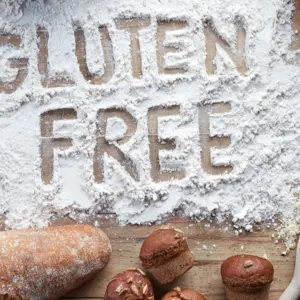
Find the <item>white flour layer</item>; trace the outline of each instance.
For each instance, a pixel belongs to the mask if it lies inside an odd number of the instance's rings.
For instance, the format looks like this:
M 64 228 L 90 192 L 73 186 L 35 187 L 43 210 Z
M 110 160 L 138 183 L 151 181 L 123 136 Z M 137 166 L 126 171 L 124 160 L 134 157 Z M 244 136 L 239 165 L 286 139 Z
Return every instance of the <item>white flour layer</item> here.
M 0 80 L 11 80 L 16 74 L 6 64 L 8 58 L 18 55 L 29 57 L 29 74 L 21 88 L 11 95 L 0 94 L 0 214 L 5 214 L 8 227 L 21 228 L 32 226 L 45 226 L 52 218 L 68 216 L 78 219 L 90 214 L 116 213 L 121 223 L 145 223 L 157 221 L 172 214 L 200 219 L 211 218 L 221 221 L 231 215 L 235 223 L 250 230 L 253 223 L 281 218 L 298 232 L 298 214 L 292 191 L 300 179 L 300 95 L 300 70 L 297 52 L 287 50 L 295 36 L 290 22 L 293 6 L 286 0 L 235 1 L 231 0 L 155 0 L 151 1 L 119 0 L 102 1 L 90 0 L 65 0 L 32 2 L 27 5 L 21 18 L 12 22 L 11 15 L 17 12 L 11 8 L 11 1 L 4 0 L 0 29 L 21 35 L 24 43 L 21 50 L 0 47 Z M 137 165 L 140 181 L 136 182 L 112 159 L 105 157 L 105 183 L 95 184 L 93 174 L 93 155 L 95 143 L 96 115 L 99 109 L 113 106 L 122 107 L 135 117 L 138 124 L 136 133 L 130 141 L 120 147 Z M 231 147 L 212 151 L 212 162 L 217 163 L 231 163 L 234 167 L 230 174 L 217 176 L 208 175 L 201 169 L 198 112 L 199 103 L 230 101 L 232 112 L 211 118 L 211 135 L 231 135 Z M 52 185 L 44 185 L 41 180 L 39 144 L 40 140 L 40 114 L 50 109 L 73 107 L 79 115 L 77 120 L 55 122 L 54 135 L 72 137 L 75 146 L 64 151 L 56 151 L 54 166 L 54 179 Z M 157 105 L 180 105 L 180 117 L 159 118 L 159 138 L 176 137 L 177 149 L 171 152 L 160 151 L 161 170 L 185 170 L 185 179 L 156 183 L 151 180 L 147 128 L 147 109 Z M 213 20 L 218 32 L 233 46 L 235 41 L 235 29 L 232 22 L 239 15 L 247 32 L 245 52 L 249 75 L 245 78 L 239 74 L 225 52 L 219 48 L 215 62 L 217 75 L 207 75 L 205 68 L 205 41 L 203 21 L 209 17 Z M 87 63 L 92 73 L 101 74 L 103 70 L 103 54 L 97 29 L 98 24 L 107 24 L 114 50 L 115 72 L 109 83 L 97 86 L 87 83 L 80 72 L 74 49 L 75 44 L 72 24 L 80 22 L 87 36 Z M 185 48 L 179 55 L 170 54 L 166 58 L 166 64 L 174 64 L 179 59 L 189 66 L 185 75 L 158 75 L 156 60 L 156 42 L 157 17 L 186 19 L 188 28 L 166 34 L 166 44 L 180 39 Z M 66 73 L 77 83 L 72 87 L 46 89 L 41 86 L 37 65 L 36 24 L 47 27 L 50 33 L 49 48 L 49 61 L 51 74 Z M 151 17 L 151 25 L 139 32 L 143 65 L 143 76 L 140 80 L 132 79 L 129 35 L 116 27 L 115 19 L 145 14 Z M 126 132 L 126 124 L 118 119 L 111 119 L 106 135 L 112 143 Z M 284 235 L 289 242 L 290 235 Z

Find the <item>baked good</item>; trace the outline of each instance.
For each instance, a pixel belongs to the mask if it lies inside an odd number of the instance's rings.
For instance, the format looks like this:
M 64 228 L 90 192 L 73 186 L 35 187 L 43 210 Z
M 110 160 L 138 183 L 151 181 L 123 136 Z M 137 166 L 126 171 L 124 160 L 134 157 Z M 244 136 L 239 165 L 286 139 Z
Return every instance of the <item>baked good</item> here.
M 273 265 L 266 259 L 251 255 L 237 255 L 229 258 L 222 264 L 221 269 L 222 280 L 226 287 L 226 291 L 227 299 L 232 300 L 267 300 L 269 296 L 269 288 L 273 280 L 274 272 Z
M 164 285 L 172 282 L 192 268 L 194 263 L 194 258 L 189 249 L 186 239 L 182 231 L 172 228 L 167 229 L 160 229 L 152 233 L 144 242 L 140 251 L 140 257 L 143 266 L 153 277 L 159 284 Z
M 7 294 L 5 295 L 0 295 L 0 300 L 28 300 L 23 298 L 22 297 L 16 296 L 10 296 Z
M 138 269 L 130 269 L 117 274 L 110 282 L 107 287 L 105 295 L 103 300 L 154 300 L 154 294 L 152 285 L 150 281 L 142 271 Z
M 177 287 L 173 290 L 169 292 L 163 296 L 162 300 L 206 300 L 206 298 L 197 292 L 193 290 L 189 289 L 182 289 Z
M 0 258 L 0 294 L 3 298 L 0 300 L 53 300 L 59 298 L 71 290 L 79 286 L 88 280 L 98 271 L 104 268 L 108 263 L 111 253 L 111 246 L 108 238 L 100 229 L 86 225 L 72 225 L 68 226 L 52 227 L 42 229 L 14 230 L 0 233 L 0 241 L 1 245 Z

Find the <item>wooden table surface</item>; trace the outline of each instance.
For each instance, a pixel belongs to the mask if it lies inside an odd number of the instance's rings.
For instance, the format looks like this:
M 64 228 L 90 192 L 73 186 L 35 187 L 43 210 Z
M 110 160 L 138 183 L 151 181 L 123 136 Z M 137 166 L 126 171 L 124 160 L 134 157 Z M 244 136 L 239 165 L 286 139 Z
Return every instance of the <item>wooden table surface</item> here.
M 195 255 L 195 266 L 172 286 L 192 288 L 201 293 L 209 300 L 224 300 L 226 299 L 220 273 L 220 268 L 221 264 L 227 257 L 237 254 L 252 254 L 266 257 L 273 263 L 275 270 L 275 278 L 271 287 L 270 300 L 277 300 L 289 283 L 293 274 L 295 259 L 295 251 L 291 251 L 287 256 L 280 255 L 285 249 L 283 242 L 276 243 L 271 237 L 275 232 L 274 228 L 263 228 L 257 227 L 255 232 L 251 233 L 243 233 L 237 237 L 235 234 L 235 229 L 230 227 L 225 232 L 226 224 L 216 226 L 207 222 L 197 223 L 181 219 L 168 221 L 173 225 L 186 233 L 190 247 Z M 64 299 L 74 300 L 77 299 L 85 300 L 90 299 L 102 299 L 107 285 L 110 279 L 117 273 L 128 268 L 137 267 L 141 267 L 138 256 L 143 241 L 149 234 L 161 226 L 130 226 L 122 227 L 116 224 L 115 219 L 105 220 L 105 217 L 101 222 L 101 227 L 111 240 L 113 251 L 112 258 L 107 268 L 96 276 L 94 280 L 88 283 L 81 288 L 67 295 Z M 293 28 L 295 32 L 295 41 L 289 46 L 291 51 L 300 49 L 300 0 L 295 0 L 296 11 L 293 17 Z M 165 292 L 158 287 L 156 290 L 158 299 Z
M 293 273 L 295 258 L 295 251 L 291 251 L 286 257 L 280 254 L 286 249 L 282 242 L 275 243 L 276 239 L 272 239 L 272 234 L 276 233 L 275 228 L 263 228 L 260 226 L 256 226 L 255 232 L 251 233 L 242 232 L 239 236 L 234 235 L 236 229 L 230 226 L 230 222 L 217 226 L 208 222 L 203 222 L 199 223 L 180 219 L 173 219 L 168 221 L 172 225 L 184 231 L 188 239 L 189 245 L 195 256 L 195 264 L 193 268 L 170 287 L 169 288 L 177 286 L 195 289 L 203 294 L 207 299 L 218 300 L 224 300 L 226 299 L 220 273 L 220 268 L 221 264 L 227 257 L 237 254 L 252 254 L 267 258 L 273 263 L 275 270 L 275 279 L 271 288 L 270 300 L 277 300 L 290 281 Z M 141 268 L 141 264 L 139 260 L 139 252 L 144 239 L 153 231 L 162 225 L 142 226 L 127 226 L 123 227 L 118 225 L 113 218 L 106 219 L 101 217 L 101 228 L 109 237 L 111 241 L 113 249 L 112 259 L 106 269 L 101 272 L 90 282 L 79 289 L 72 292 L 63 298 L 72 300 L 79 299 L 85 300 L 90 299 L 102 299 L 107 285 L 112 277 L 119 272 L 128 268 L 137 267 Z M 157 300 L 165 291 L 160 288 L 156 288 L 157 296 Z
M 243 233 L 239 236 L 235 236 L 235 229 L 231 227 L 225 230 L 229 223 L 218 227 L 207 222 L 197 223 L 181 219 L 168 220 L 169 222 L 186 233 L 190 247 L 195 255 L 195 266 L 173 285 L 183 287 L 192 288 L 201 293 L 209 300 L 222 300 L 226 299 L 220 273 L 221 263 L 228 257 L 235 254 L 252 254 L 266 257 L 273 263 L 275 270 L 275 279 L 271 288 L 270 300 L 277 300 L 290 281 L 293 273 L 295 258 L 295 250 L 287 256 L 280 256 L 285 249 L 282 242 L 275 244 L 275 240 L 270 237 L 274 232 L 274 228 L 259 228 L 253 233 Z M 144 240 L 151 232 L 160 227 L 159 225 L 145 226 L 119 226 L 114 219 L 106 219 L 104 215 L 101 219 L 101 229 L 107 234 L 111 241 L 113 249 L 112 259 L 106 269 L 97 275 L 94 280 L 63 298 L 72 300 L 79 299 L 83 300 L 92 299 L 102 299 L 107 285 L 110 280 L 115 274 L 128 268 L 141 267 L 139 256 L 140 248 Z M 297 11 L 294 16 L 293 23 L 295 33 L 300 30 L 300 1 L 296 0 Z M 40 52 L 41 60 L 40 71 L 46 73 L 44 61 L 48 54 L 42 47 Z M 294 41 L 290 47 L 291 51 L 299 49 L 300 45 L 299 33 L 296 33 Z M 245 65 L 237 58 L 233 58 L 241 73 L 245 73 Z M 207 47 L 214 45 L 216 36 L 209 32 L 213 38 L 208 42 Z M 161 289 L 156 289 L 158 299 L 165 291 Z M 244 40 L 245 32 L 239 32 L 240 40 Z M 84 57 L 82 50 L 79 46 L 77 50 L 81 57 Z M 207 65 L 208 72 L 212 72 L 212 65 Z M 84 71 L 84 62 L 79 61 L 81 67 Z M 15 84 L 20 84 L 21 76 Z M 224 43 L 221 39 L 217 42 Z M 4 85 L 4 89 L 9 87 Z

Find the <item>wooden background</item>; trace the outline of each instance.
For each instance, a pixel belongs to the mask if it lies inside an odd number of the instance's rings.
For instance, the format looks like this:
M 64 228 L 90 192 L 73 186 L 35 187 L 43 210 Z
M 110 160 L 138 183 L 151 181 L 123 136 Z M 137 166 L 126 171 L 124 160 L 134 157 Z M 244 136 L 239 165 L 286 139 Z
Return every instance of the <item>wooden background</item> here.
M 270 290 L 270 300 L 277 300 L 289 283 L 293 274 L 295 258 L 295 251 L 293 251 L 286 256 L 281 255 L 285 248 L 282 242 L 277 243 L 270 237 L 275 233 L 273 229 L 257 225 L 254 233 L 247 233 L 243 232 L 240 236 L 235 236 L 235 229 L 230 227 L 225 231 L 229 224 L 223 224 L 218 226 L 207 222 L 195 223 L 180 219 L 168 220 L 173 225 L 186 233 L 190 247 L 195 255 L 195 264 L 193 268 L 176 282 L 173 286 L 192 288 L 201 293 L 209 300 L 224 300 L 226 299 L 220 273 L 220 267 L 222 262 L 229 256 L 244 253 L 267 257 L 273 263 L 275 270 L 275 278 Z M 84 300 L 93 299 L 102 299 L 105 292 L 106 286 L 111 278 L 117 273 L 125 269 L 135 267 L 141 267 L 140 262 L 138 257 L 141 246 L 144 240 L 149 234 L 161 226 L 130 226 L 122 227 L 116 224 L 114 218 L 107 220 L 104 215 L 101 221 L 101 227 L 110 238 L 113 248 L 112 258 L 107 268 L 96 276 L 94 280 L 90 282 L 81 288 L 69 294 L 64 298 L 71 300 L 80 299 Z M 296 10 L 293 19 L 293 28 L 295 32 L 295 40 L 289 48 L 292 51 L 300 49 L 300 0 L 295 0 Z M 233 58 L 242 75 L 246 73 L 245 67 L 240 58 Z M 207 47 L 214 46 L 216 35 L 211 35 L 211 39 L 208 43 Z M 238 31 L 239 39 L 241 43 L 245 37 L 243 31 Z M 165 291 L 157 287 L 157 298 L 159 298 Z M 210 65 L 207 65 L 208 73 L 214 73 Z M 214 55 L 214 49 L 211 49 L 212 55 Z
M 155 287 L 156 299 L 159 299 L 167 290 L 177 286 L 184 288 L 191 288 L 203 294 L 209 300 L 226 300 L 225 293 L 220 274 L 220 267 L 222 263 L 227 257 L 237 254 L 252 254 L 267 258 L 273 263 L 275 271 L 275 278 L 271 287 L 270 300 L 277 300 L 291 280 L 293 273 L 295 258 L 295 251 L 290 252 L 287 256 L 281 256 L 282 252 L 286 250 L 282 242 L 275 243 L 276 239 L 272 238 L 272 234 L 276 233 L 272 227 L 268 228 L 264 225 L 256 224 L 255 229 L 253 233 L 248 233 L 244 231 L 238 236 L 235 235 L 235 228 L 232 227 L 230 221 L 218 225 L 208 222 L 194 222 L 181 219 L 169 219 L 166 223 L 170 224 L 180 229 L 186 234 L 190 248 L 195 256 L 195 263 L 193 268 L 166 289 Z M 73 291 L 61 299 L 77 300 L 99 300 L 103 298 L 107 285 L 112 277 L 118 273 L 129 268 L 137 267 L 142 269 L 139 257 L 140 248 L 145 238 L 153 231 L 160 228 L 161 225 L 143 226 L 127 226 L 123 227 L 117 224 L 114 215 L 107 215 L 103 214 L 98 220 L 101 225 L 101 229 L 107 234 L 110 239 L 112 245 L 113 251 L 111 259 L 107 267 L 96 275 L 94 279 L 78 289 Z M 55 220 L 50 226 L 59 226 L 73 223 L 73 220 Z M 0 217 L 0 230 L 4 230 L 3 223 Z M 91 220 L 91 224 L 94 224 L 95 220 Z
M 222 262 L 229 256 L 244 253 L 267 257 L 273 263 L 275 270 L 275 278 L 270 290 L 270 300 L 277 300 L 289 283 L 293 274 L 295 258 L 295 251 L 293 251 L 286 256 L 281 255 L 285 248 L 282 242 L 277 243 L 270 237 L 275 233 L 273 229 L 257 225 L 254 233 L 247 233 L 243 232 L 240 236 L 235 236 L 235 229 L 230 227 L 225 231 L 229 224 L 223 224 L 218 226 L 207 222 L 195 223 L 180 219 L 168 220 L 173 225 L 186 233 L 190 247 L 195 255 L 195 265 L 190 271 L 173 284 L 173 286 L 192 288 L 201 293 L 208 299 L 217 300 L 224 300 L 226 299 L 220 273 L 220 267 Z M 113 248 L 112 258 L 107 268 L 96 276 L 94 280 L 90 282 L 81 288 L 71 293 L 64 298 L 71 300 L 80 299 L 84 300 L 93 299 L 102 299 L 107 285 L 109 281 L 115 274 L 128 268 L 137 267 L 142 268 L 138 257 L 141 246 L 144 240 L 149 234 L 161 226 L 130 226 L 122 227 L 116 224 L 114 218 L 106 220 L 104 215 L 101 221 L 101 227 L 110 238 Z M 300 48 L 300 0 L 296 0 L 296 10 L 293 19 L 293 25 L 295 33 L 295 40 L 289 48 L 292 51 Z M 236 64 L 242 75 L 246 72 L 245 67 L 239 58 L 236 58 Z M 156 287 L 157 299 L 166 291 Z M 214 45 L 214 41 L 217 36 L 212 35 L 208 44 Z M 244 32 L 239 31 L 240 40 L 244 39 Z M 211 66 L 207 65 L 208 72 L 212 73 Z
M 190 247 L 195 255 L 195 266 L 185 275 L 177 281 L 174 285 L 188 288 L 192 288 L 201 293 L 208 299 L 219 300 L 225 300 L 224 288 L 220 276 L 220 265 L 228 256 L 245 253 L 268 257 L 275 267 L 275 279 L 271 289 L 270 300 L 277 300 L 290 281 L 293 273 L 295 257 L 294 250 L 287 256 L 280 256 L 285 249 L 282 242 L 275 244 L 275 240 L 271 238 L 274 229 L 257 225 L 254 233 L 243 233 L 239 236 L 235 236 L 235 229 L 231 227 L 229 222 L 218 226 L 207 222 L 195 223 L 180 219 L 175 219 L 167 221 L 186 233 Z M 144 239 L 159 226 L 119 226 L 115 221 L 114 216 L 102 215 L 101 220 L 101 227 L 111 240 L 113 251 L 112 258 L 107 268 L 96 276 L 94 280 L 63 298 L 72 300 L 79 299 L 85 300 L 92 299 L 102 299 L 108 282 L 115 274 L 128 268 L 141 267 L 138 257 L 140 248 Z M 300 0 L 296 0 L 296 10 L 293 20 L 295 34 L 295 41 L 290 47 L 291 51 L 299 49 L 300 45 L 298 30 L 300 31 Z M 207 42 L 208 53 L 212 59 L 215 54 L 215 42 L 223 43 L 223 48 L 228 50 L 226 43 L 222 38 L 217 36 L 207 27 L 205 33 L 211 37 Z M 47 49 L 41 46 L 39 55 L 41 64 L 39 68 L 42 74 L 47 73 Z M 1 84 L 0 88 L 12 92 L 22 81 L 27 72 L 21 69 L 17 81 L 10 85 Z M 245 75 L 247 70 L 242 58 L 231 56 L 241 74 Z M 77 54 L 84 51 L 82 36 L 79 31 L 77 35 L 78 45 Z M 244 43 L 246 33 L 242 30 L 238 30 L 239 43 Z M 82 71 L 86 72 L 85 76 L 89 78 L 84 61 L 78 60 Z M 41 41 L 46 41 L 48 37 L 42 28 L 39 33 Z M 47 82 L 54 87 L 61 84 L 69 85 L 69 81 L 61 82 Z M 207 73 L 213 73 L 211 60 L 207 62 Z M 134 74 L 137 78 L 141 73 L 139 60 L 136 64 L 140 70 L 134 70 Z M 139 47 L 138 42 L 132 34 L 132 47 Z M 49 149 L 48 158 L 50 165 L 53 158 L 51 154 L 53 150 Z M 161 289 L 156 289 L 158 299 L 165 291 Z M 53 223 L 53 225 L 69 223 L 69 221 L 62 220 Z M 25 66 L 27 61 L 20 61 L 21 67 Z M 178 69 L 165 71 L 173 74 Z M 163 37 L 164 33 L 160 31 L 159 35 Z M 51 171 L 45 170 L 46 176 Z M 120 24 L 120 28 L 128 25 Z M 103 79 L 93 79 L 99 82 Z M 20 44 L 15 40 L 16 46 Z M 82 53 L 81 57 L 86 56 Z M 109 49 L 109 43 L 106 48 Z M 110 73 L 108 69 L 108 78 Z M 51 176 L 47 179 L 51 180 Z M 103 46 L 105 47 L 105 40 Z
M 195 264 L 193 268 L 172 285 L 189 288 L 192 288 L 201 293 L 208 299 L 217 300 L 225 300 L 224 288 L 221 280 L 220 271 L 221 264 L 228 256 L 245 253 L 267 257 L 273 264 L 275 268 L 275 279 L 272 285 L 271 290 L 270 300 L 277 300 L 288 284 L 292 276 L 294 266 L 295 254 L 293 250 L 286 258 L 280 255 L 286 249 L 282 243 L 275 244 L 271 237 L 273 230 L 257 226 L 255 233 L 244 233 L 240 236 L 236 236 L 232 227 L 226 233 L 223 229 L 229 225 L 225 224 L 219 227 L 211 226 L 209 222 L 196 223 L 190 222 L 180 219 L 169 220 L 169 223 L 184 231 L 188 238 L 189 245 L 195 256 Z M 80 299 L 84 300 L 91 299 L 102 299 L 105 292 L 106 286 L 110 280 L 115 274 L 128 268 L 137 267 L 142 268 L 138 257 L 140 249 L 144 239 L 154 230 L 161 226 L 130 226 L 122 227 L 117 225 L 114 219 L 106 220 L 103 218 L 101 227 L 110 238 L 113 248 L 112 258 L 107 268 L 98 274 L 93 281 L 89 282 L 81 288 L 64 297 L 71 300 Z M 158 299 L 165 291 L 158 288 L 156 290 Z

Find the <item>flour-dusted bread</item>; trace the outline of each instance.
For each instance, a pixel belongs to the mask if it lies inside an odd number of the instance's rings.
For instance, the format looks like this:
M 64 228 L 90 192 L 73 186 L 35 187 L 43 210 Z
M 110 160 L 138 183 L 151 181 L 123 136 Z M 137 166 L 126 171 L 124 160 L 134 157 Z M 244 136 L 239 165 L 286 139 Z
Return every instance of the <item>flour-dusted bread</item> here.
M 206 300 L 206 298 L 197 292 L 193 290 L 189 289 L 182 289 L 178 287 L 173 290 L 169 292 L 163 296 L 162 300 Z
M 182 232 L 173 228 L 168 229 L 161 229 L 154 232 L 144 241 L 140 253 L 140 257 L 143 266 L 153 277 L 159 284 L 164 285 L 172 282 L 192 268 L 194 263 L 194 258 L 189 249 L 186 238 Z
M 27 300 L 29 299 L 25 299 L 21 297 L 17 296 L 11 296 L 7 294 L 5 295 L 0 295 L 0 300 Z
M 100 229 L 86 225 L 72 225 L 68 226 L 52 227 L 43 229 L 19 230 L 8 231 L 0 233 L 0 296 L 0 300 L 53 300 L 58 298 L 92 278 L 95 273 L 106 266 L 111 256 L 111 245 L 109 239 Z
M 245 300 L 267 300 L 269 297 L 269 289 L 273 279 L 274 271 L 273 266 L 270 261 L 266 260 L 266 259 L 251 255 L 237 255 L 229 258 L 222 264 L 221 271 L 222 278 L 226 288 L 226 295 L 228 300 L 234 300 L 238 299 Z

